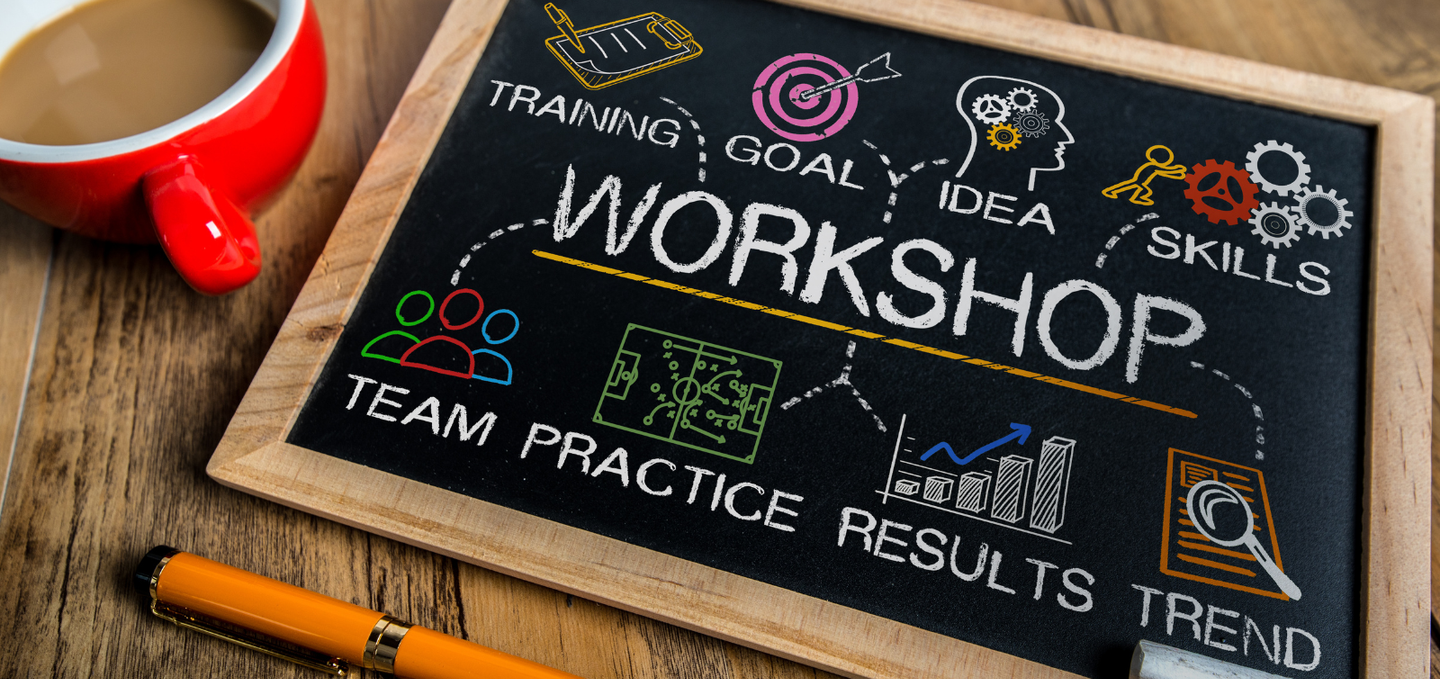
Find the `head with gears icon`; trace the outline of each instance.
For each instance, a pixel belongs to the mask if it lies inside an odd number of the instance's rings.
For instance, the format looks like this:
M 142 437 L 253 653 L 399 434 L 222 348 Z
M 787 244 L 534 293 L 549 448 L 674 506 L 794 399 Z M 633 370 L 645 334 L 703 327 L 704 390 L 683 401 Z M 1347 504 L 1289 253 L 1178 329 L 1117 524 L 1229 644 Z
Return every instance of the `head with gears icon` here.
M 986 177 L 1002 177 L 1024 171 L 1028 190 L 1034 191 L 1038 172 L 1061 171 L 1065 166 L 1064 151 L 1075 139 L 1062 121 L 1065 111 L 1064 103 L 1052 90 L 1032 81 L 1002 76 L 977 76 L 966 81 L 956 95 L 956 107 L 970 130 L 969 149 L 955 177 L 961 178 L 968 172 L 978 174 L 977 168 L 982 168 Z

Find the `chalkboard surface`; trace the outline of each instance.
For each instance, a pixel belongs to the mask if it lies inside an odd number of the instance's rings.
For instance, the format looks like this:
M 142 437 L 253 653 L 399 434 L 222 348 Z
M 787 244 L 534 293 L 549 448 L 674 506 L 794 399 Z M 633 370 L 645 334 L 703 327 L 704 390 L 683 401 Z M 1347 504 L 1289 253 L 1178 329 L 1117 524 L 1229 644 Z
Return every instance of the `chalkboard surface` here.
M 1150 639 L 1245 666 L 1293 676 L 1348 677 L 1360 672 L 1367 372 L 1376 129 L 958 42 L 752 0 L 568 2 L 557 11 L 519 0 L 509 3 L 286 440 L 289 444 L 1084 676 L 1120 676 L 1138 639 Z

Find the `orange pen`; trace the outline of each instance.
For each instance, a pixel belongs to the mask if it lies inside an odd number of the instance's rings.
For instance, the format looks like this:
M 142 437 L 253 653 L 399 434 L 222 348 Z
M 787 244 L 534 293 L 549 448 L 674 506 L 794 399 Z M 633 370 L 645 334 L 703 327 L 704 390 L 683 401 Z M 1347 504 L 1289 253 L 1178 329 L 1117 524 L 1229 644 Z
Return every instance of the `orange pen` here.
M 337 676 L 348 676 L 351 664 L 409 679 L 454 679 L 481 675 L 491 679 L 576 679 L 573 675 L 409 623 L 374 611 L 168 547 L 158 545 L 143 558 L 135 574 L 135 587 L 150 598 L 150 610 L 163 620 Z

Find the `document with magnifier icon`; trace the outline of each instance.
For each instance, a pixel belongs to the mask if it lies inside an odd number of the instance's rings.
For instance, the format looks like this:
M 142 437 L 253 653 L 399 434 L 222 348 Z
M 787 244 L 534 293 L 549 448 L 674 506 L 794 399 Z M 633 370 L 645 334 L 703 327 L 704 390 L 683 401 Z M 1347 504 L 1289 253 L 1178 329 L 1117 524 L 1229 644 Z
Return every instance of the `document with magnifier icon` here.
M 1170 449 L 1169 458 L 1161 571 L 1169 575 L 1278 599 L 1289 599 L 1275 578 L 1269 575 L 1254 553 L 1242 546 L 1238 547 L 1221 545 L 1210 539 L 1195 523 L 1187 505 L 1187 496 L 1198 483 L 1222 484 L 1234 490 L 1251 512 L 1254 539 L 1283 572 L 1284 568 L 1262 471 L 1256 469 L 1176 449 Z M 1226 541 L 1241 536 L 1225 536 Z

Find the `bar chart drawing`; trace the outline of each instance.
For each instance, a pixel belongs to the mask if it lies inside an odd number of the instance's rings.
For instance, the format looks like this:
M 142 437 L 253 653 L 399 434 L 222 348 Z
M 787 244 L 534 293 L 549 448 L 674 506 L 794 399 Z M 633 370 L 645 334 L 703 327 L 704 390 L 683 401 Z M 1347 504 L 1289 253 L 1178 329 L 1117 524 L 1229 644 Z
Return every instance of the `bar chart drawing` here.
M 984 512 L 988 504 L 988 495 L 991 476 L 987 473 L 977 472 L 970 472 L 961 477 L 957 496 L 956 509 L 977 513 Z
M 1029 527 L 1052 534 L 1064 525 L 1066 502 L 1068 498 L 1070 468 L 1076 441 L 1056 436 L 1044 441 L 1036 469 L 1033 501 Z
M 954 479 L 946 476 L 937 475 L 926 478 L 924 498 L 931 502 L 942 503 L 946 502 L 950 496 L 950 490 L 954 483 Z
M 1048 436 L 1039 448 L 1002 455 L 996 451 L 980 457 L 967 465 L 972 471 L 959 475 L 929 466 L 917 451 L 929 450 L 928 444 L 915 444 L 915 436 L 906 436 L 908 415 L 902 418 L 893 453 L 885 488 L 879 491 L 885 503 L 892 499 L 903 501 L 1066 544 L 1073 544 L 1057 535 L 1065 525 L 1071 475 L 1077 442 L 1061 436 Z
M 995 482 L 991 513 L 992 517 L 1008 523 L 1015 523 L 1024 518 L 1027 506 L 1026 489 L 1033 461 L 1028 458 L 1016 455 L 1007 455 L 1001 459 Z

